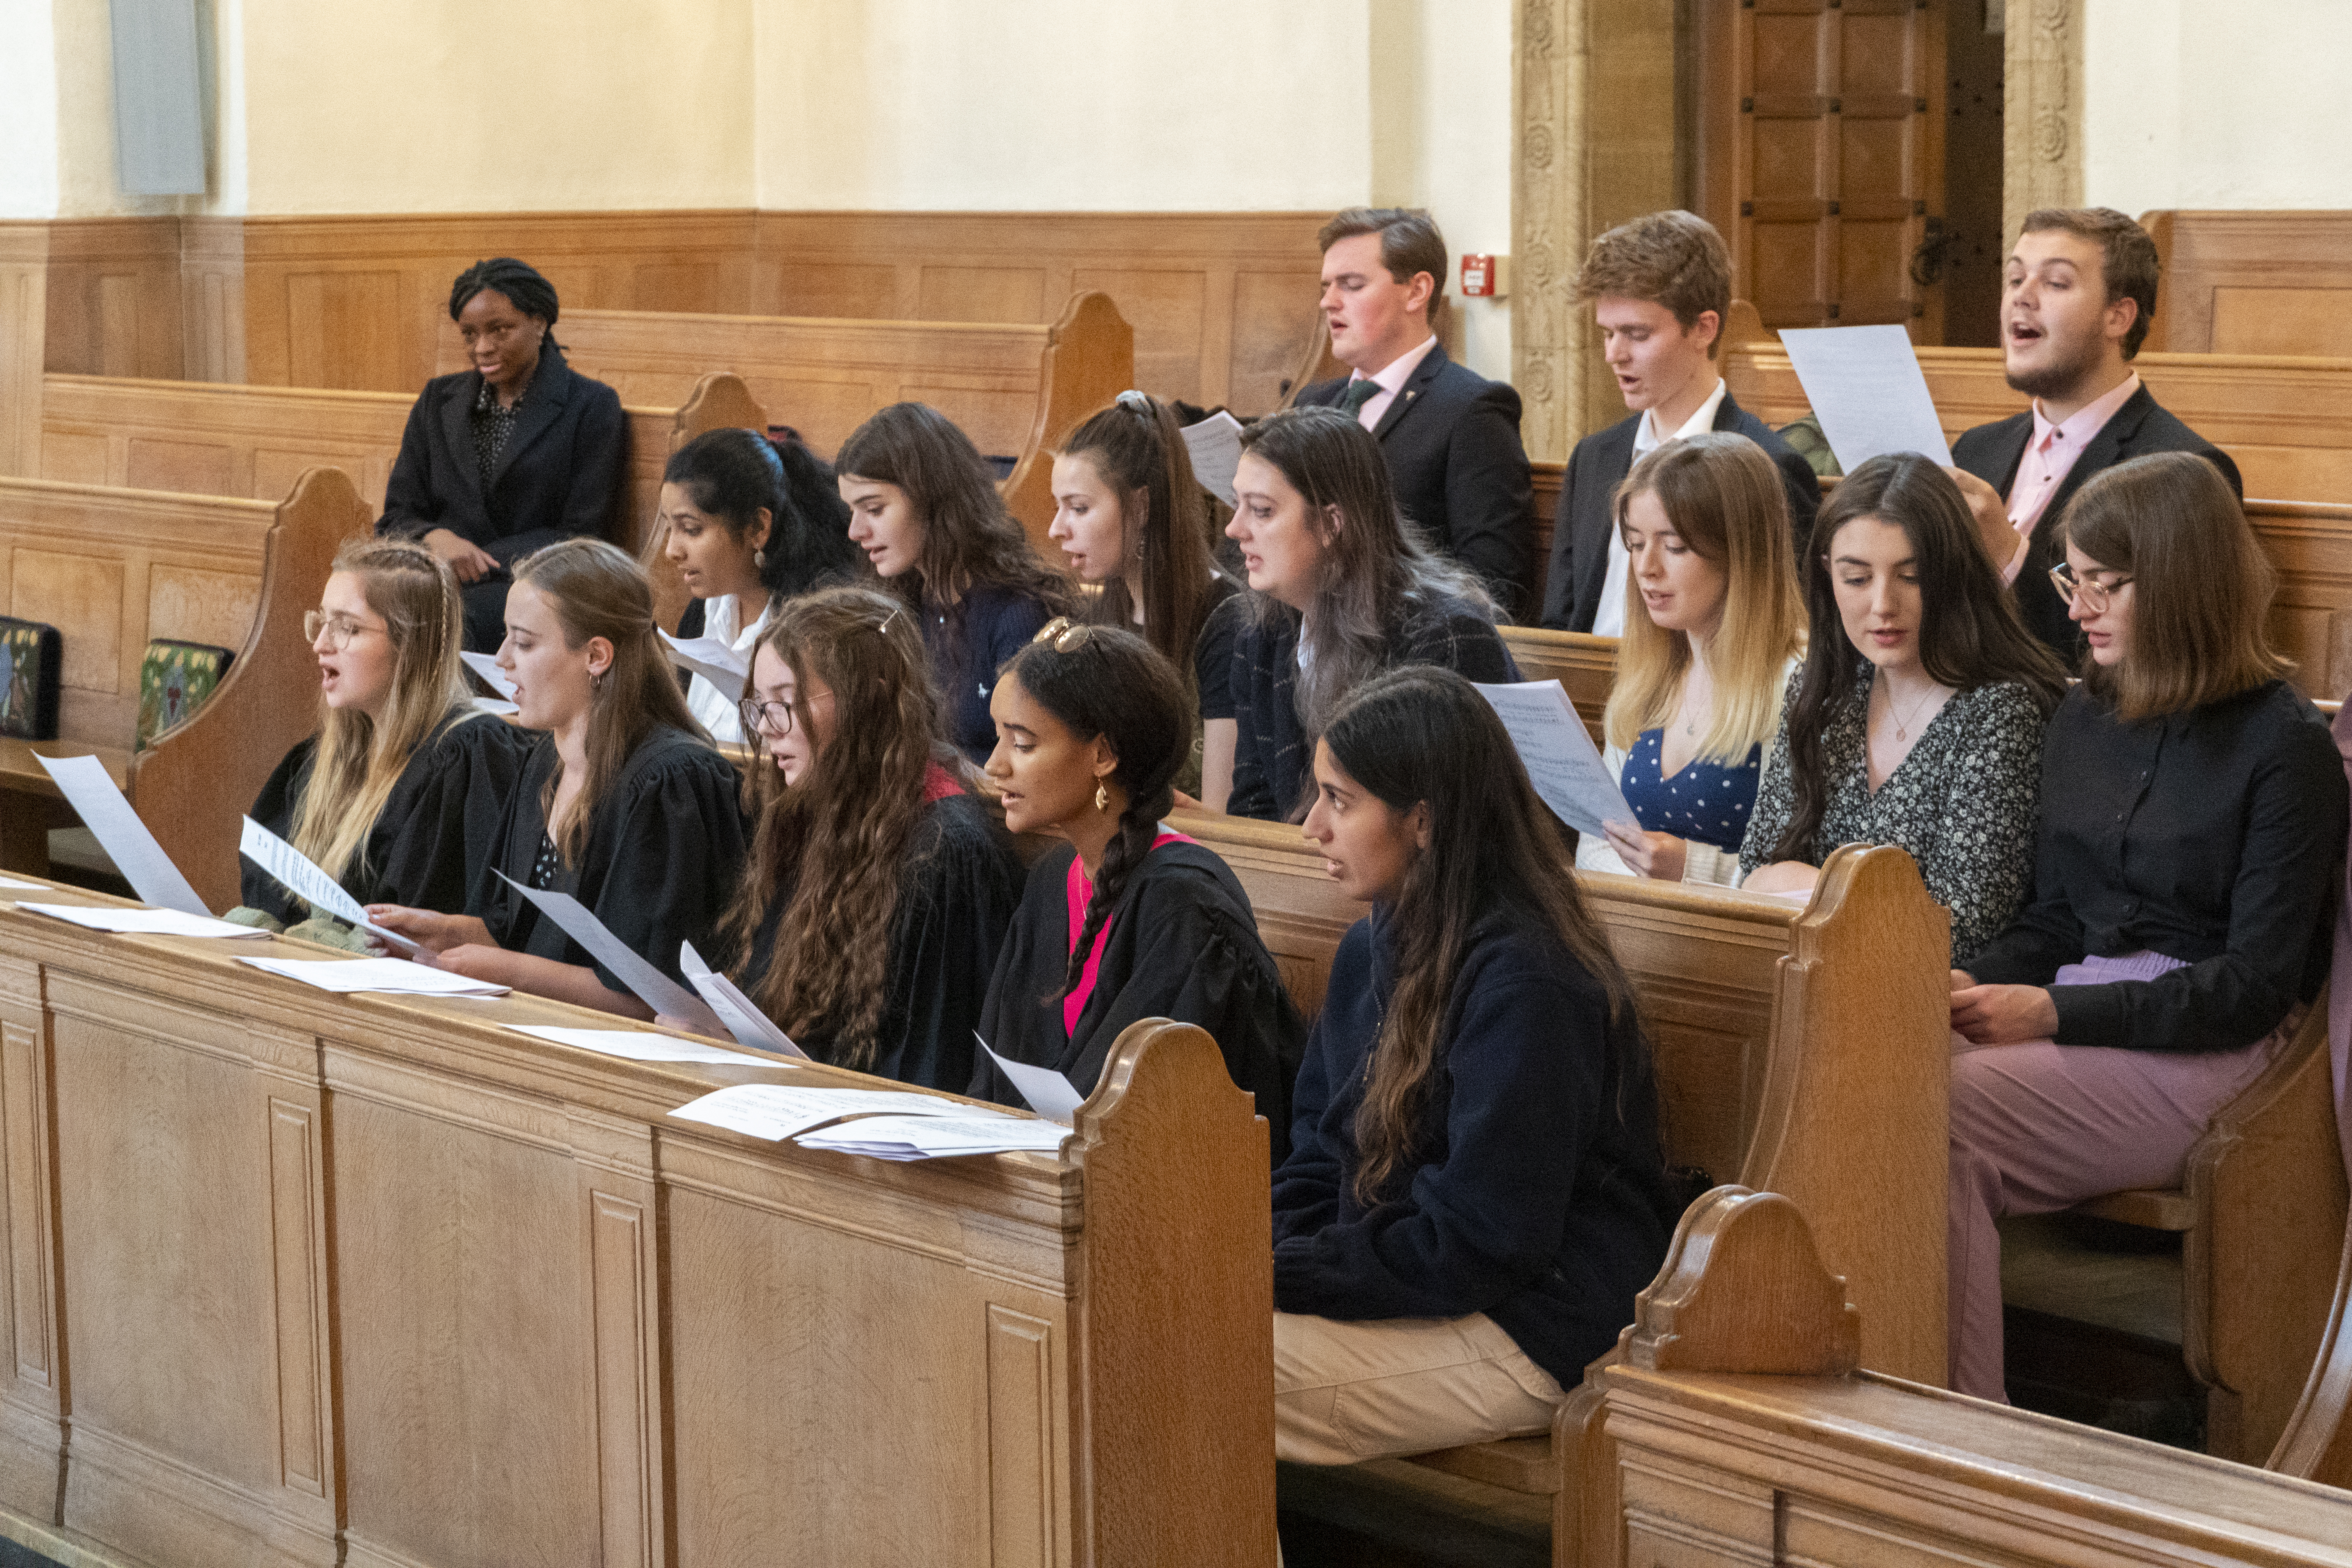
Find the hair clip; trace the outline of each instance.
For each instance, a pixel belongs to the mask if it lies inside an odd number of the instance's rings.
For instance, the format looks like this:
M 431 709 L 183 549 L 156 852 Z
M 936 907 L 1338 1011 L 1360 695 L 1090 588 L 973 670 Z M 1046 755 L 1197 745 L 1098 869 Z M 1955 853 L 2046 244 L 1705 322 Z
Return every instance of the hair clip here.
M 894 607 L 885 618 L 876 628 L 877 635 L 887 636 L 889 627 L 895 621 L 897 616 L 899 612 L 899 608 Z
M 1156 417 L 1151 399 L 1141 392 L 1130 389 L 1120 392 L 1114 400 L 1118 405 L 1148 419 Z
M 1078 623 L 1066 616 L 1054 617 L 1032 638 L 1033 644 L 1051 642 L 1055 652 L 1066 654 L 1087 644 L 1094 629 L 1091 625 Z

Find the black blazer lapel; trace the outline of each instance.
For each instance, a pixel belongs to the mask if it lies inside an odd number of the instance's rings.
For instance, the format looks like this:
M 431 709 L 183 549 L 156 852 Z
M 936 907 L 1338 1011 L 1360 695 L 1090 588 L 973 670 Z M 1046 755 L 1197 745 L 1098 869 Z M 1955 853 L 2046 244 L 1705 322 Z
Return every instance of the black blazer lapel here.
M 470 412 L 483 383 L 478 372 L 467 372 L 446 391 L 440 416 L 445 445 L 458 477 L 457 483 L 476 500 L 478 510 L 484 510 L 485 498 L 474 447 Z
M 2074 494 L 2090 479 L 2133 456 L 2132 447 L 2145 420 L 2155 406 L 2153 396 L 2143 384 L 2092 437 L 2042 511 L 2034 530 L 2037 544 L 2045 538 L 2045 528 L 2058 520 Z
M 1404 384 L 1391 400 L 1373 431 L 1376 437 L 1383 441 L 1412 408 L 1426 398 L 1430 388 L 1450 361 L 1442 343 L 1433 344 Z
M 1737 430 L 1742 411 L 1727 384 L 1710 428 L 1717 433 Z
M 1584 612 L 1588 605 L 1595 615 L 1605 584 L 1610 536 L 1615 527 L 1612 498 L 1616 488 L 1631 470 L 1639 415 L 1594 437 L 1597 470 L 1589 487 L 1580 485 L 1579 514 L 1575 519 L 1576 606 L 1584 625 L 1591 626 L 1591 615 Z
M 516 418 L 515 426 L 493 467 L 490 481 L 492 490 L 516 462 L 518 456 L 560 419 L 574 379 L 559 349 L 546 349 Z

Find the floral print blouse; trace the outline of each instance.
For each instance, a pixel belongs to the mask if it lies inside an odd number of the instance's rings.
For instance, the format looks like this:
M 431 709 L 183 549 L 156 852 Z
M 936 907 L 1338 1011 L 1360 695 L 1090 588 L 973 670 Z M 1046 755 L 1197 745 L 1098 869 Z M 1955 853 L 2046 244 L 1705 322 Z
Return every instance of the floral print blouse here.
M 1951 910 L 1953 965 L 1958 967 L 2012 921 L 2031 890 L 2044 718 L 2028 687 L 2006 681 L 1957 692 L 1922 731 L 1908 755 L 1874 793 L 1868 786 L 1866 718 L 1875 668 L 1864 660 L 1851 701 L 1825 725 L 1819 762 L 1829 781 L 1827 805 L 1806 861 L 1819 867 L 1838 846 L 1857 842 L 1897 846 L 1913 855 L 1929 895 Z M 1772 861 L 1794 807 L 1786 725 L 1802 677 L 1792 673 L 1783 700 L 1781 732 L 1766 763 L 1740 856 L 1741 876 Z

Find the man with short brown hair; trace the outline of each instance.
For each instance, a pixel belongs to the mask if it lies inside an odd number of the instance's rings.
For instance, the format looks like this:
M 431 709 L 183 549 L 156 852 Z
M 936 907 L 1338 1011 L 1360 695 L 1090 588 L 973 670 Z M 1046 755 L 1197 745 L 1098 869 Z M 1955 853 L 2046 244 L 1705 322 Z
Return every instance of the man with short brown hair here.
M 2095 474 L 2129 458 L 2158 451 L 2189 451 L 2210 459 L 2242 497 L 2241 478 L 2233 460 L 2158 405 L 2130 366 L 2151 324 L 2160 265 L 2154 243 L 2137 223 L 2113 208 L 2042 209 L 2030 214 L 2006 266 L 2000 322 L 2008 384 L 2033 398 L 2032 410 L 1964 432 L 1953 447 L 1954 465 L 1991 487 L 2019 538 L 2001 566 L 2014 584 L 2019 609 L 2029 628 L 2064 658 L 2078 650 L 2077 632 L 2048 573 L 2059 557 L 2053 526 L 2075 491 Z
M 1521 402 L 1516 391 L 1453 362 L 1433 332 L 1449 261 L 1444 240 L 1426 211 L 1359 207 L 1339 213 L 1323 229 L 1322 300 L 1334 355 L 1353 373 L 1303 389 L 1297 405 L 1338 406 L 1352 414 L 1380 441 L 1401 509 L 1433 547 L 1479 574 L 1505 615 L 1517 617 L 1532 608 L 1531 473 L 1519 434 Z
M 1556 514 L 1542 622 L 1548 627 L 1616 636 L 1623 632 L 1629 562 L 1614 517 L 1613 493 L 1639 457 L 1671 439 L 1713 431 L 1745 435 L 1775 460 L 1788 492 L 1795 550 L 1801 550 L 1819 506 L 1818 482 L 1811 468 L 1759 419 L 1738 407 L 1715 366 L 1718 339 L 1731 300 L 1731 266 L 1727 248 L 1714 226 L 1687 211 L 1667 211 L 1637 218 L 1598 237 L 1575 280 L 1579 300 L 1592 300 L 1606 357 L 1632 416 L 1581 440 L 1571 453 Z

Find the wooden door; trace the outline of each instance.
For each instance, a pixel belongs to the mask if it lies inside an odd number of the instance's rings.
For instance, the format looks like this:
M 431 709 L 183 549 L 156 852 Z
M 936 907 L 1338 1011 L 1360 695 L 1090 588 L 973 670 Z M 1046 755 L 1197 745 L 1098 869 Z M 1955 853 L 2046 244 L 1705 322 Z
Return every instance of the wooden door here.
M 1756 303 L 1766 328 L 1902 322 L 1916 342 L 1940 343 L 1943 327 L 1942 287 L 1927 263 L 1943 229 L 1943 68 L 1947 0 L 1704 0 L 1697 77 L 1701 210 L 1723 231 L 1734 252 L 1735 293 Z

